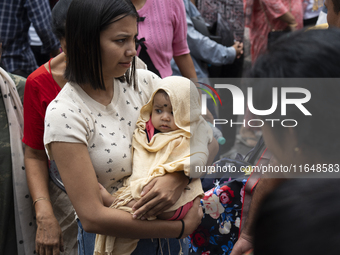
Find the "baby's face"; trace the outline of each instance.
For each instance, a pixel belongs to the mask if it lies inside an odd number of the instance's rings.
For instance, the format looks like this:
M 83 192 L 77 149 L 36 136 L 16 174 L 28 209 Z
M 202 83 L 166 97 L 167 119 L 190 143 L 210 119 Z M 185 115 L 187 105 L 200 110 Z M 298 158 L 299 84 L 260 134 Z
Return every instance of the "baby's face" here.
M 153 102 L 153 106 L 151 120 L 154 127 L 161 132 L 164 133 L 172 131 L 179 129 L 175 124 L 172 110 L 172 106 L 169 97 L 162 93 L 157 93 L 154 97 Z

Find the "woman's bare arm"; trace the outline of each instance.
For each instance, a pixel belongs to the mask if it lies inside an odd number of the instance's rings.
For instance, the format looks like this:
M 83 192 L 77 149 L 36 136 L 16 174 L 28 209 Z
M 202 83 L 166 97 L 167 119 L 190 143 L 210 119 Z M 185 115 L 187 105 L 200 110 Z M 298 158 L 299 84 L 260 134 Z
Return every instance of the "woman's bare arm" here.
M 148 184 L 143 188 L 142 194 L 142 198 L 136 202 L 132 209 L 133 209 L 134 213 L 134 218 L 146 218 L 159 215 L 176 203 L 177 201 L 188 184 L 189 178 L 185 175 L 183 171 L 163 175 L 154 179 Z M 219 148 L 218 143 L 214 137 L 212 141 L 208 145 L 209 155 L 207 165 L 211 165 L 217 153 Z
M 105 207 L 102 200 L 95 172 L 90 159 L 86 145 L 78 143 L 73 143 L 55 142 L 50 144 L 51 151 L 64 183 L 67 192 L 76 211 L 78 216 L 81 221 L 85 231 L 95 233 L 107 235 L 131 238 L 173 238 L 178 236 L 182 227 L 181 222 L 172 222 L 159 220 L 153 221 L 144 221 L 133 219 L 132 214 L 119 210 Z M 185 235 L 190 234 L 199 225 L 202 215 L 196 212 L 199 208 L 197 202 L 190 217 L 185 218 Z
M 35 203 L 35 208 L 37 224 L 36 243 L 36 250 L 43 249 L 53 251 L 53 254 L 59 254 L 59 250 L 64 251 L 61 228 L 54 214 L 50 199 L 48 185 L 49 180 L 48 167 L 48 162 L 46 154 L 44 150 L 36 150 L 26 145 L 25 150 L 25 166 L 28 185 L 32 199 L 35 200 L 42 197 L 48 200 L 40 200 Z

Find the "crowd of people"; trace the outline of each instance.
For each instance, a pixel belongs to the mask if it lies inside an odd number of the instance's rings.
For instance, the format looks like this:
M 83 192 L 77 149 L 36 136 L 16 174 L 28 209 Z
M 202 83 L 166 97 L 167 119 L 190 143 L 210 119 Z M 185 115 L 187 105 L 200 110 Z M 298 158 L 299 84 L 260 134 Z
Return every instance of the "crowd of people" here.
M 336 254 L 338 250 L 336 219 L 339 207 L 337 198 L 339 161 L 336 153 L 340 146 L 337 136 L 339 119 L 338 81 L 340 62 L 340 0 L 245 0 L 241 1 L 219 0 L 108 0 L 8 1 L 0 2 L 0 36 L 1 48 L 0 91 L 0 254 L 74 255 L 171 254 L 213 254 L 207 241 L 205 250 L 192 250 L 186 237 L 198 229 L 208 208 L 202 202 L 207 195 L 202 188 L 203 172 L 197 173 L 194 166 L 210 166 L 222 155 L 231 150 L 237 139 L 250 149 L 259 141 L 258 133 L 262 134 L 266 148 L 273 156 L 272 162 L 281 167 L 293 166 L 299 174 L 262 175 L 252 196 L 248 216 L 233 244 L 227 244 L 223 254 Z M 233 102 L 227 90 L 218 90 L 223 103 L 217 108 L 214 96 L 207 100 L 207 114 L 201 114 L 202 94 L 211 95 L 216 92 L 208 78 L 248 78 L 255 80 L 253 104 L 260 109 L 270 109 L 273 91 L 281 91 L 282 100 L 290 88 L 294 91 L 299 83 L 311 96 L 308 100 L 264 116 L 252 113 L 254 107 L 245 105 L 244 124 L 239 130 L 229 125 L 218 126 L 227 142 L 219 145 L 211 127 L 215 119 L 239 120 L 233 113 Z M 38 48 L 32 47 L 29 34 L 30 27 L 35 30 L 41 42 Z M 296 125 L 285 127 L 266 121 L 280 119 L 296 120 Z M 247 38 L 249 39 L 251 63 L 250 68 L 245 68 Z M 265 124 L 255 130 L 248 122 L 254 118 Z M 328 26 L 315 26 L 326 12 Z M 41 55 L 50 59 L 39 67 Z M 292 79 L 287 82 L 268 82 L 268 78 L 277 80 Z

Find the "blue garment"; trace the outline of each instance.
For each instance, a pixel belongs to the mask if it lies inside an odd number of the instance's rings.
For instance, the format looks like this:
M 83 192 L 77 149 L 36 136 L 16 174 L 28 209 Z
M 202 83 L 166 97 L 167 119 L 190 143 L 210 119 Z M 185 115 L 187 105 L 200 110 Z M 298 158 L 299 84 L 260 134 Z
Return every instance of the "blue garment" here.
M 77 219 L 78 227 L 78 233 L 77 237 L 78 245 L 78 254 L 81 255 L 93 255 L 94 251 L 94 249 L 96 234 L 92 233 L 89 233 L 84 230 L 81 223 L 79 219 Z
M 328 10 L 326 6 L 324 5 L 322 8 L 322 12 L 326 13 L 327 15 Z
M 160 238 L 162 239 L 155 238 L 153 239 L 141 239 L 138 243 L 137 248 L 130 254 L 133 255 L 143 255 L 148 254 L 152 255 L 178 255 L 181 247 L 183 248 L 182 249 L 183 255 L 188 255 L 189 251 L 189 244 L 188 240 L 184 239 L 179 240 L 177 239 L 168 239 Z M 170 254 L 169 254 L 169 250 L 170 250 Z M 181 242 L 181 246 L 180 245 Z
M 211 64 L 217 66 L 219 66 L 233 63 L 236 57 L 236 51 L 234 47 L 226 47 L 213 41 L 209 37 L 205 36 L 199 32 L 195 29 L 191 18 L 201 16 L 195 5 L 194 5 L 188 0 L 184 0 L 184 3 L 186 11 L 186 19 L 188 28 L 187 31 L 187 40 L 190 51 L 191 56 L 195 67 L 196 73 L 198 78 L 205 78 L 209 76 L 206 64 Z M 181 75 L 181 74 L 174 60 L 172 58 L 171 64 L 173 72 L 173 75 Z
M 0 39 L 2 42 L 3 53 L 2 51 L 2 63 L 7 72 L 12 72 L 16 70 L 21 70 L 29 74 L 38 68 L 35 58 L 30 46 L 28 31 L 31 23 L 32 23 L 43 44 L 42 49 L 42 53 L 48 53 L 59 48 L 59 42 L 53 33 L 51 27 L 51 10 L 48 0 L 2 0 L 0 3 Z
M 175 239 L 153 238 L 155 239 L 140 239 L 136 248 L 131 255 L 146 255 L 144 254 L 155 255 L 178 255 L 180 250 L 182 249 L 183 255 L 188 255 L 189 249 L 189 244 L 187 240 L 183 239 L 179 240 Z M 96 234 L 91 233 L 87 233 L 83 228 L 81 223 L 79 219 L 77 219 L 78 225 L 78 255 L 93 255 L 94 251 L 94 247 Z M 169 249 L 171 254 L 168 253 Z

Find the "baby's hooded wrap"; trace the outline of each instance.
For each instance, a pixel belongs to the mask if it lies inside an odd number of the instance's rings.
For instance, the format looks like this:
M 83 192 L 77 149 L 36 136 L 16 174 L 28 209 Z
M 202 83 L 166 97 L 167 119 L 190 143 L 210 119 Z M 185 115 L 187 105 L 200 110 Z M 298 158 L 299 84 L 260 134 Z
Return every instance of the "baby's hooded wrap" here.
M 196 178 L 201 176 L 201 172 L 195 172 L 195 166 L 205 166 L 208 156 L 208 151 L 207 144 L 212 140 L 212 133 L 211 129 L 201 115 L 201 108 L 198 90 L 194 84 L 187 78 L 176 76 L 170 76 L 160 81 L 159 87 L 152 95 L 148 103 L 142 107 L 140 115 L 134 135 L 133 142 L 134 153 L 133 158 L 133 172 L 128 181 L 131 189 L 131 193 L 134 199 L 139 199 L 143 187 L 153 179 L 158 176 L 177 171 L 184 171 L 187 176 Z M 164 90 L 169 96 L 172 106 L 173 114 L 175 123 L 179 128 L 178 130 L 166 133 L 156 133 L 148 143 L 145 131 L 146 122 L 150 119 L 152 111 L 154 95 L 161 89 Z M 200 179 L 190 185 L 190 192 L 185 191 L 179 200 L 169 211 L 176 209 L 195 198 L 199 192 L 203 195 Z M 198 191 L 193 192 L 193 189 Z
M 213 137 L 212 130 L 201 115 L 201 108 L 198 90 L 194 84 L 187 78 L 176 76 L 170 76 L 159 81 L 159 87 L 154 92 L 147 104 L 141 108 L 140 116 L 137 121 L 137 127 L 134 132 L 134 136 L 132 144 L 133 152 L 133 168 L 132 175 L 124 181 L 124 186 L 113 195 L 118 197 L 112 205 L 111 208 L 117 208 L 132 212 L 131 208 L 124 206 L 133 199 L 137 200 L 141 198 L 141 194 L 143 187 L 156 177 L 161 176 L 165 174 L 183 170 L 188 177 L 195 178 L 199 178 L 203 173 L 195 171 L 195 166 L 205 166 L 207 161 L 209 152 L 207 146 Z M 146 123 L 150 118 L 152 111 L 154 95 L 162 88 L 169 96 L 172 105 L 174 120 L 179 129 L 166 133 L 156 133 L 149 142 L 145 133 Z M 166 211 L 174 211 L 185 204 L 193 200 L 198 196 L 204 196 L 200 179 L 194 179 L 183 192 L 178 201 L 170 208 Z M 117 254 L 112 249 L 117 251 L 114 243 L 109 242 L 107 238 L 104 245 L 101 241 L 101 246 L 106 246 L 105 253 L 96 253 L 99 254 Z M 99 240 L 97 234 L 96 249 Z

